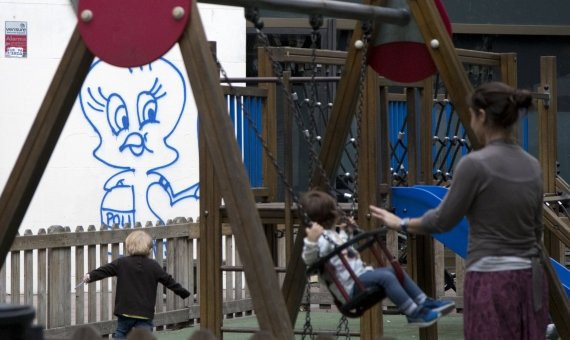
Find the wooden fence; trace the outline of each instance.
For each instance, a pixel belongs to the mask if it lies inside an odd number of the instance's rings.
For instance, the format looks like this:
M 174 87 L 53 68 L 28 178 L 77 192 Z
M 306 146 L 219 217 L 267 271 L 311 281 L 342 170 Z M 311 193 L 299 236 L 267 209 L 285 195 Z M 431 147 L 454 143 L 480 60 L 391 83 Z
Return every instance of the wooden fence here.
M 98 230 L 92 225 L 86 229 L 79 227 L 72 233 L 68 227 L 52 226 L 46 231 L 41 228 L 36 236 L 28 230 L 21 236 L 16 237 L 5 265 L 0 272 L 0 302 L 33 305 L 36 310 L 36 323 L 46 327 L 45 338 L 67 338 L 78 325 L 89 324 L 103 334 L 111 334 L 117 326 L 113 314 L 115 277 L 75 288 L 83 274 L 123 255 L 123 241 L 133 228 L 102 228 Z M 159 329 L 172 326 L 183 326 L 197 322 L 199 318 L 199 302 L 198 286 L 199 260 L 195 254 L 199 254 L 199 224 L 179 218 L 163 226 L 153 226 L 150 222 L 144 228 L 139 224 L 135 228 L 140 228 L 150 234 L 155 241 L 153 256 L 179 282 L 191 291 L 191 297 L 185 300 L 178 298 L 169 290 L 165 290 L 161 284 L 158 288 L 154 324 Z M 253 306 L 248 293 L 230 227 L 225 224 L 222 231 L 224 265 L 221 269 L 224 283 L 223 298 L 223 313 L 226 318 L 252 314 Z M 464 274 L 464 261 L 446 249 L 435 240 L 435 252 L 437 297 L 446 297 L 455 300 L 459 310 L 463 305 L 462 289 Z M 315 308 L 331 308 L 332 300 L 329 293 L 312 279 L 311 305 Z M 444 269 L 456 275 L 456 292 L 444 292 Z M 285 267 L 285 238 L 279 238 L 277 265 Z M 388 247 L 393 254 L 401 255 L 396 238 L 388 236 Z M 383 304 L 389 309 L 393 304 L 386 299 Z M 283 230 L 281 224 L 276 231 Z
M 133 229 L 128 227 L 122 228 L 115 227 L 110 229 L 103 227 L 98 231 L 93 225 L 86 229 L 79 227 L 72 233 L 68 227 L 52 226 L 46 231 L 41 228 L 36 236 L 29 229 L 21 236 L 17 236 L 0 274 L 0 302 L 33 305 L 36 310 L 36 323 L 45 326 L 45 338 L 66 338 L 81 324 L 90 324 L 102 334 L 111 334 L 116 328 L 116 318 L 113 314 L 115 278 L 106 279 L 92 284 L 76 286 L 84 274 L 123 255 L 123 243 L 126 237 Z M 165 290 L 161 284 L 158 288 L 154 324 L 159 329 L 173 325 L 193 323 L 199 319 L 199 295 L 197 289 L 199 262 L 195 254 L 199 254 L 199 224 L 179 218 L 163 226 L 153 226 L 150 222 L 144 228 L 139 224 L 134 228 L 140 228 L 150 234 L 155 241 L 153 256 L 172 276 L 192 293 L 190 298 L 183 300 L 176 296 L 169 290 Z M 222 272 L 225 277 L 224 312 L 227 316 L 252 312 L 253 308 L 241 272 Z M 223 227 L 223 241 L 225 245 L 225 264 L 241 265 L 234 249 L 231 228 Z

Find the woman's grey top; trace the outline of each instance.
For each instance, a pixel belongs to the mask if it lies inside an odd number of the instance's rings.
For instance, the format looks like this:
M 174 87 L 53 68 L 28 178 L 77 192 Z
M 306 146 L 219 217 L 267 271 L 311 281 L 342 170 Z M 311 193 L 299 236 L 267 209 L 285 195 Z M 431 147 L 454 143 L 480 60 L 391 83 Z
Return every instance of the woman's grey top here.
M 454 227 L 464 215 L 469 222 L 469 231 L 467 267 L 481 258 L 487 256 L 505 256 L 536 257 L 539 253 L 537 240 L 542 237 L 543 181 L 540 166 L 537 160 L 517 145 L 502 141 L 494 141 L 482 149 L 471 153 L 462 158 L 457 166 L 450 190 L 437 208 L 427 211 L 422 218 L 422 225 L 428 232 L 444 232 Z

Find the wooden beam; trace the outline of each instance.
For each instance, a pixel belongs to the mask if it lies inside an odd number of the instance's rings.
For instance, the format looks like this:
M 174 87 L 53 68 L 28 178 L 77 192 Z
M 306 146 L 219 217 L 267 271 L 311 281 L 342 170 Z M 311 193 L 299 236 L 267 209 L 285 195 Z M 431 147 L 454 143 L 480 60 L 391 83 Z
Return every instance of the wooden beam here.
M 557 78 L 556 57 L 552 56 L 542 56 L 540 59 L 540 84 L 539 93 L 550 93 L 550 99 L 547 104 L 544 100 L 538 101 L 538 121 L 539 129 L 538 133 L 539 147 L 539 160 L 542 168 L 544 179 L 544 193 L 555 193 L 556 187 L 557 135 L 557 126 L 556 122 L 557 108 Z M 550 229 L 544 229 L 544 243 L 549 255 L 558 261 L 561 261 L 560 241 Z
M 409 261 L 415 262 L 415 278 L 418 284 L 428 296 L 436 297 L 437 291 L 435 284 L 435 275 L 441 275 L 444 273 L 435 273 L 435 264 L 434 259 L 435 255 L 434 248 L 434 239 L 429 235 L 417 235 L 410 244 L 412 250 L 413 258 L 409 256 Z M 417 135 L 417 118 L 415 88 L 407 88 L 406 94 L 407 98 L 408 154 L 408 185 L 417 185 L 419 171 L 417 158 L 418 158 L 417 152 L 419 145 Z M 419 328 L 420 339 L 437 339 L 438 335 L 437 324 L 426 328 Z
M 358 209 L 358 224 L 364 230 L 369 231 L 378 228 L 379 224 L 377 219 L 370 219 L 368 205 L 378 205 L 379 199 L 378 182 L 379 154 L 378 149 L 376 144 L 378 140 L 378 123 L 379 111 L 378 98 L 379 90 L 377 73 L 368 67 L 365 83 L 363 109 L 361 121 L 359 125 L 357 164 L 358 164 L 357 172 L 358 176 L 358 194 L 357 196 L 360 209 Z M 381 302 L 364 313 L 360 319 L 360 326 L 361 338 L 366 339 L 375 339 L 383 334 L 383 319 Z M 374 258 L 370 252 L 366 252 L 363 256 L 363 260 L 367 263 L 373 263 Z
M 293 140 L 293 118 L 290 105 L 288 100 L 284 100 L 283 107 L 283 138 L 284 144 L 283 149 L 284 176 L 288 183 L 293 183 L 293 152 L 292 148 Z M 291 193 L 287 190 L 285 190 L 285 200 L 284 198 L 285 208 L 285 261 L 286 265 L 290 262 L 291 254 L 293 248 L 294 236 L 294 231 L 292 211 L 293 199 Z M 291 93 L 291 85 L 290 83 L 291 71 L 283 71 L 283 84 L 286 94 Z
M 505 53 L 501 55 L 501 81 L 510 86 L 514 88 L 518 88 L 517 67 L 517 57 L 516 53 Z M 518 124 L 514 130 L 514 136 L 517 141 L 518 139 Z M 520 124 L 521 119 L 518 123 Z
M 222 277 L 220 268 L 222 264 L 221 255 L 222 251 L 221 246 L 221 213 L 219 208 L 221 201 L 221 196 L 214 170 L 214 165 L 208 151 L 206 140 L 206 132 L 203 124 L 199 124 L 199 141 L 200 193 L 200 217 L 199 224 L 200 236 L 199 259 L 200 263 L 198 276 L 200 309 L 200 326 L 211 331 L 218 338 L 222 337 L 221 328 L 223 324 L 222 297 Z
M 255 308 L 260 328 L 270 332 L 278 339 L 292 339 L 293 332 L 283 297 L 275 292 L 275 287 L 279 286 L 276 273 L 273 269 L 273 263 L 250 187 L 249 182 L 240 154 L 219 82 L 219 73 L 210 51 L 196 2 L 192 2 L 191 21 L 179 42 L 183 58 L 199 112 L 200 123 L 203 127 L 207 148 L 214 165 L 214 171 L 221 192 L 226 204 L 240 257 L 244 265 L 247 282 Z
M 430 0 L 407 0 L 412 14 L 415 19 L 421 32 L 429 52 L 438 70 L 441 77 L 445 84 L 456 111 L 466 131 L 470 142 L 474 149 L 479 149 L 481 145 L 475 136 L 470 126 L 470 117 L 467 99 L 472 92 L 473 88 L 468 78 L 462 63 L 460 61 L 451 39 L 443 24 L 441 17 L 434 2 Z M 435 39 L 438 43 L 437 48 L 431 48 L 431 42 Z
M 420 182 L 424 184 L 431 184 L 433 181 L 433 156 L 432 152 L 433 142 L 432 114 L 433 110 L 433 84 L 434 80 L 432 76 L 424 80 L 422 96 L 422 107 L 420 119 L 420 137 L 421 159 Z
M 3 263 L 41 178 L 79 92 L 94 57 L 92 53 L 87 49 L 76 27 L 73 33 L 32 126 L 2 193 L 0 200 L 0 263 Z
M 269 149 L 275 156 L 277 153 L 277 123 L 276 100 L 276 83 L 260 83 L 258 88 L 266 91 L 267 96 L 263 102 L 263 115 L 262 119 L 263 128 L 262 130 L 263 138 L 267 143 Z M 268 201 L 273 201 L 277 190 L 277 176 L 276 169 L 264 151 L 262 159 L 262 165 L 264 180 L 264 186 L 268 187 L 270 193 L 268 197 Z M 258 77 L 270 77 L 274 76 L 271 62 L 267 53 L 262 46 L 258 50 Z

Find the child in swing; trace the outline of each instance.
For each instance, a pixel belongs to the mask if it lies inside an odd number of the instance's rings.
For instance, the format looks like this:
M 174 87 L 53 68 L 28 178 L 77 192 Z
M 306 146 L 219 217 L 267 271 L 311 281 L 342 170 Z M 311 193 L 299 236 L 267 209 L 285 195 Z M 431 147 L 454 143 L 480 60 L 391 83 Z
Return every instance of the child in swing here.
M 118 326 L 112 338 L 117 339 L 125 339 L 131 328 L 141 328 L 152 331 L 158 281 L 166 287 L 185 300 L 191 293 L 178 283 L 154 260 L 149 257 L 152 250 L 152 238 L 145 231 L 137 230 L 127 236 L 125 243 L 125 250 L 128 256 L 121 257 L 90 272 L 83 277 L 83 282 L 89 283 L 113 276 L 117 277 L 114 315 L 118 316 Z
M 365 287 L 381 286 L 390 300 L 405 314 L 410 325 L 421 327 L 426 327 L 435 323 L 444 313 L 452 310 L 454 306 L 453 301 L 436 300 L 429 298 L 404 272 L 404 280 L 402 285 L 398 280 L 393 269 L 388 267 L 374 268 L 365 264 L 360 258 L 359 253 L 351 247 L 346 249 L 349 254 L 346 260 Z M 347 228 L 345 223 L 339 224 L 339 213 L 335 199 L 325 192 L 313 190 L 306 193 L 302 196 L 300 203 L 303 210 L 312 222 L 311 226 L 306 229 L 306 234 L 302 256 L 305 263 L 310 265 L 318 261 L 320 257 L 326 256 L 338 246 L 348 241 L 350 232 Z M 336 276 L 348 293 L 354 295 L 359 292 L 352 278 L 338 257 L 333 257 L 330 262 L 336 271 Z

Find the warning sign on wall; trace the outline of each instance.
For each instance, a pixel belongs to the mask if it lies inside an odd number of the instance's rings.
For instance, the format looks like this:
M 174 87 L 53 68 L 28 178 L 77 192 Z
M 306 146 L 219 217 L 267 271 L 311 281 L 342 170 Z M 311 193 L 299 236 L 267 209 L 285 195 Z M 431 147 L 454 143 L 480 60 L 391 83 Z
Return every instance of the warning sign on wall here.
M 27 22 L 19 21 L 5 21 L 5 57 L 10 58 L 27 58 Z

